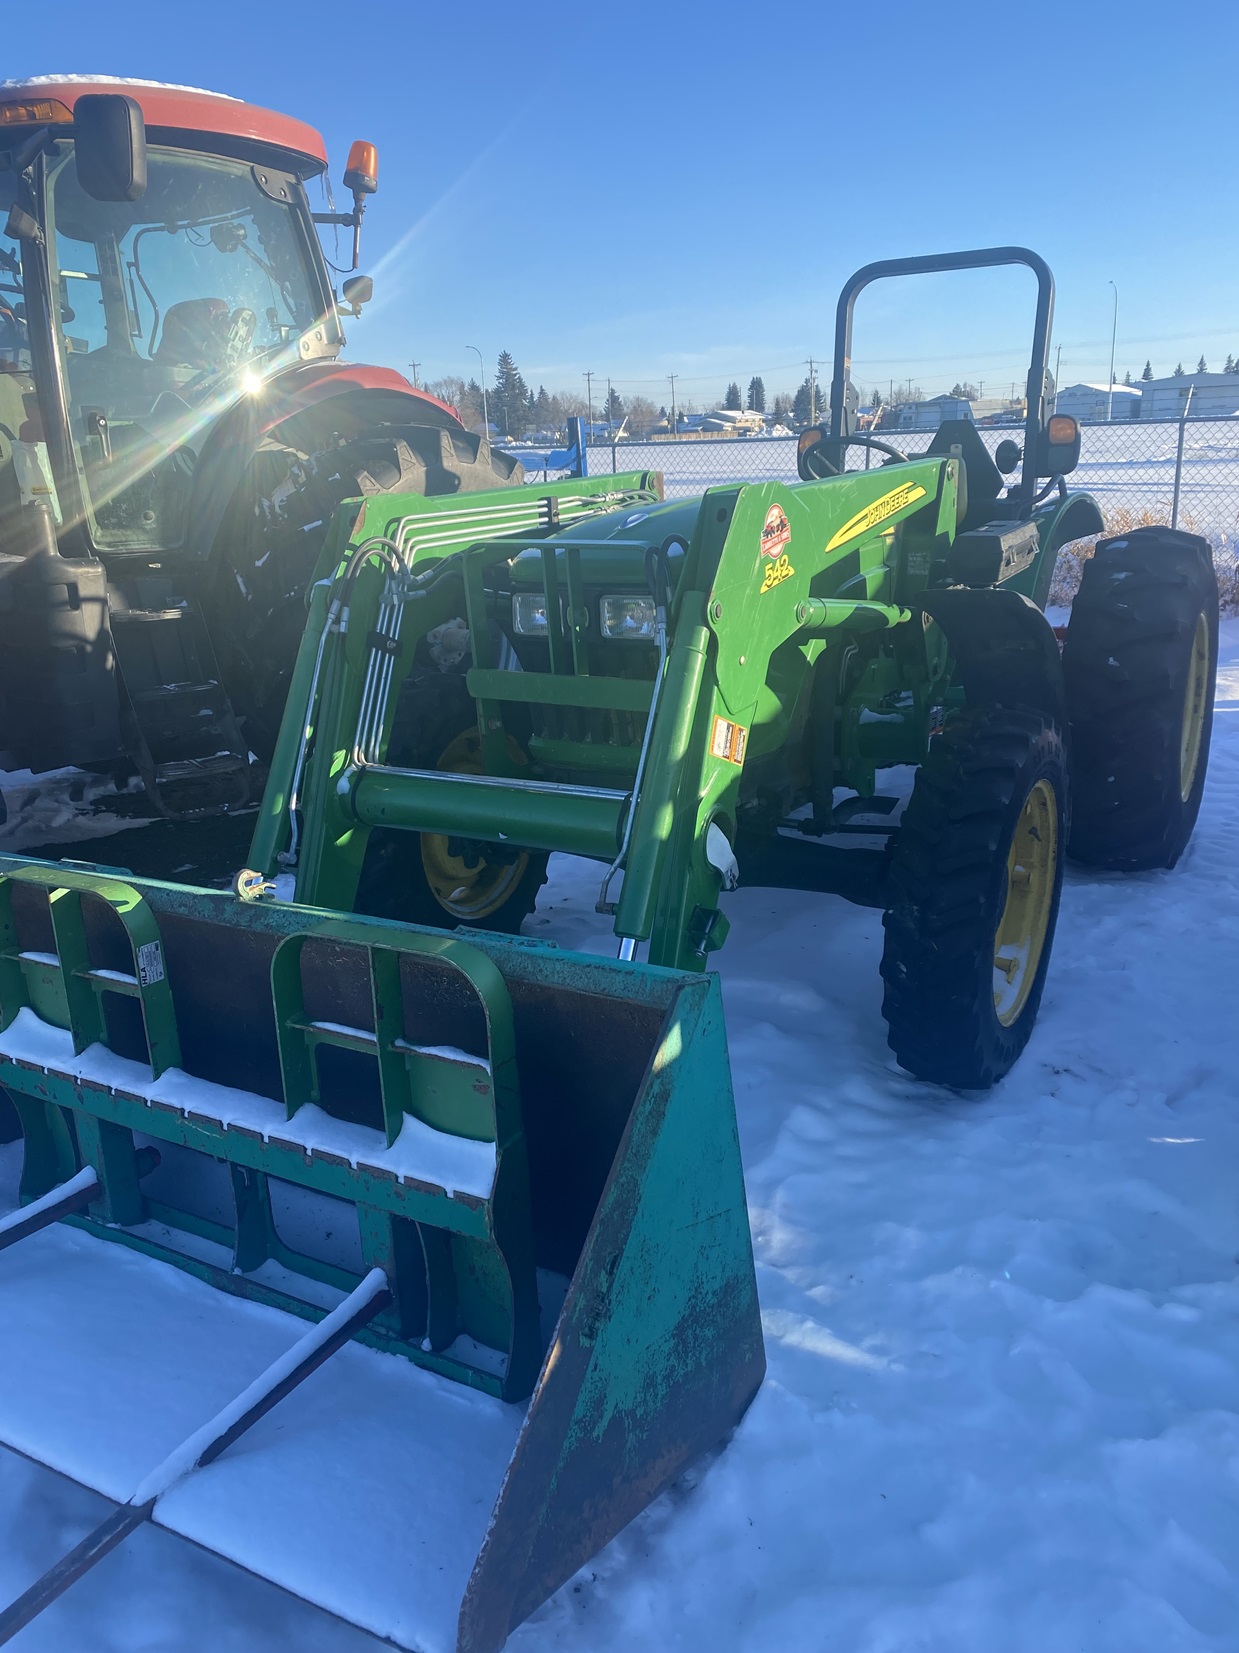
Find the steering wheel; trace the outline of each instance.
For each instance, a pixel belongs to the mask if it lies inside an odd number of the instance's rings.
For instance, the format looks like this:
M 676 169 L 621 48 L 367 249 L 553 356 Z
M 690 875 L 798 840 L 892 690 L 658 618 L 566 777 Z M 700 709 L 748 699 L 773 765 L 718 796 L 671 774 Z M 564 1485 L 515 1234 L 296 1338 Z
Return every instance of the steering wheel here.
M 224 365 L 229 368 L 237 366 L 247 356 L 255 333 L 257 320 L 255 312 L 247 308 L 238 308 L 231 312 L 224 332 L 223 353 Z
M 889 443 L 871 436 L 856 434 L 835 438 L 823 437 L 822 441 L 805 450 L 798 458 L 798 469 L 803 480 L 821 480 L 841 473 L 825 456 L 822 449 L 827 442 L 839 449 L 851 445 L 863 446 L 887 454 L 894 462 L 909 463 L 909 456 Z

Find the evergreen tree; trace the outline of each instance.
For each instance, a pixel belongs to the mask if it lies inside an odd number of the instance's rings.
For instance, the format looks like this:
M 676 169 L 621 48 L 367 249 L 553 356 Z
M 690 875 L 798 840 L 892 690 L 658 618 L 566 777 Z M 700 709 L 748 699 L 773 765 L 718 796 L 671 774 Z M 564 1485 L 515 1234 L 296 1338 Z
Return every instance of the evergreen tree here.
M 1235 372 L 1235 364 L 1233 356 L 1228 353 L 1225 363 L 1223 371 L 1228 374 Z
M 1146 382 L 1153 381 L 1154 375 L 1150 360 L 1146 359 L 1146 363 L 1141 376 L 1142 381 Z
M 807 427 L 812 423 L 814 411 L 812 407 L 813 397 L 810 381 L 807 376 L 798 389 L 793 400 L 791 410 L 794 423 L 802 427 Z
M 1132 387 L 1133 382 L 1130 370 L 1125 372 L 1123 383 L 1125 387 Z
M 505 350 L 499 355 L 495 384 L 490 400 L 489 410 L 492 423 L 497 426 L 501 436 L 517 439 L 524 435 L 529 423 L 528 390 L 511 354 Z
M 750 379 L 747 394 L 747 409 L 763 415 L 766 411 L 766 401 L 764 384 L 761 376 L 755 376 Z
M 738 383 L 734 381 L 728 384 L 723 403 L 725 409 L 731 411 L 740 411 L 742 407 L 741 393 Z
M 557 429 L 559 422 L 555 417 L 552 401 L 544 386 L 540 386 L 532 409 L 533 420 L 537 430 L 546 430 Z
M 1173 377 L 1180 377 L 1184 376 L 1185 370 L 1182 362 L 1178 362 L 1173 371 Z
M 612 386 L 602 409 L 610 427 L 618 428 L 622 424 L 625 411 L 625 404 L 617 391 Z
M 791 418 L 792 410 L 792 400 L 784 393 L 776 393 L 773 404 L 772 417 L 775 424 L 787 424 Z
M 1196 369 L 1196 374 L 1204 374 L 1208 371 L 1205 358 L 1203 352 L 1198 361 Z

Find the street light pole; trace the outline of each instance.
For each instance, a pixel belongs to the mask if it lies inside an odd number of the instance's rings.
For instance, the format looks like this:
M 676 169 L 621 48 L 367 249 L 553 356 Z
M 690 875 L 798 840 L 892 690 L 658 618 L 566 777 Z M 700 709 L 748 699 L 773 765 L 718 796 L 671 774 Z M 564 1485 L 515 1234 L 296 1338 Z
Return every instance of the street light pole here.
M 485 369 L 482 354 L 479 348 L 475 346 L 466 347 L 478 354 L 480 367 L 480 382 L 483 404 L 484 428 L 484 435 L 487 442 L 489 442 L 489 419 Z
M 1117 286 L 1111 279 L 1108 284 L 1114 289 L 1114 302 L 1112 332 L 1112 345 L 1110 363 L 1110 375 L 1108 387 L 1108 406 L 1107 421 L 1112 423 L 1114 374 L 1115 370 L 1115 350 L 1117 326 L 1118 294 Z
M 673 373 L 668 376 L 671 389 L 671 433 L 674 438 L 678 434 L 677 425 L 675 395 L 675 380 L 679 375 Z
M 592 438 L 592 426 L 593 422 L 592 409 L 592 378 L 594 375 L 592 369 L 583 374 L 587 381 L 587 397 L 588 419 L 590 429 L 589 434 Z

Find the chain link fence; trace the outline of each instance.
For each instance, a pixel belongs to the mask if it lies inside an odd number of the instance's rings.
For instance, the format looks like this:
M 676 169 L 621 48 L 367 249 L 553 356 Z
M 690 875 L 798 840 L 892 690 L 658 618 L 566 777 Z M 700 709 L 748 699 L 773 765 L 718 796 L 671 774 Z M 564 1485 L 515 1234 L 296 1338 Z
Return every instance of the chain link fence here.
M 1084 424 L 1080 462 L 1070 486 L 1092 493 L 1100 505 L 1108 534 L 1119 533 L 1141 525 L 1168 524 L 1203 535 L 1212 542 L 1224 608 L 1239 609 L 1239 418 Z M 740 481 L 796 480 L 796 437 L 680 437 L 675 439 L 595 445 L 588 449 L 589 474 L 649 469 L 663 472 L 667 498 L 689 496 L 709 487 Z M 1079 582 L 1080 564 L 1091 552 L 1091 542 L 1081 542 L 1062 551 L 1051 601 L 1069 603 Z M 874 433 L 910 456 L 926 452 L 934 433 L 929 430 L 884 430 Z M 1022 427 L 981 427 L 977 429 L 992 453 L 1004 438 L 1022 439 Z M 860 470 L 881 462 L 881 455 L 859 447 L 849 451 L 848 468 Z

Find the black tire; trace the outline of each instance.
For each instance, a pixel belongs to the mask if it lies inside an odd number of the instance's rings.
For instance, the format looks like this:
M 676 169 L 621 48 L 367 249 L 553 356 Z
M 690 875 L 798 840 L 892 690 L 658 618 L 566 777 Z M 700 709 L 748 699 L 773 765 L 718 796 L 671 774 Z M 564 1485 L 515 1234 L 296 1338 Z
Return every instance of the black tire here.
M 890 866 L 882 970 L 888 1041 L 900 1065 L 918 1077 L 959 1089 L 986 1089 L 1005 1075 L 1020 1055 L 1035 1024 L 1052 946 L 1062 884 L 1068 791 L 1066 755 L 1060 729 L 1037 712 L 997 707 L 967 709 L 951 719 L 930 746 L 899 829 Z M 1018 956 L 999 933 L 1022 910 L 1008 879 L 1008 862 L 1017 832 L 1031 854 L 1052 837 L 1041 872 L 1029 878 L 1028 935 L 1040 938 L 1038 954 L 1029 945 L 1023 970 L 1008 976 L 1001 1007 L 997 990 L 999 952 L 1008 961 Z
M 1152 526 L 1100 542 L 1085 566 L 1063 649 L 1071 752 L 1072 826 L 1068 849 L 1072 858 L 1090 866 L 1130 871 L 1173 866 L 1187 845 L 1198 814 L 1208 763 L 1218 646 L 1218 594 L 1210 547 L 1201 537 Z
M 371 832 L 355 903 L 356 910 L 369 915 L 441 927 L 468 927 L 518 934 L 525 917 L 534 910 L 538 892 L 546 879 L 546 853 L 515 850 L 498 854 L 494 845 L 443 839 L 438 835 L 375 827 Z M 413 768 L 456 767 L 443 761 L 448 753 L 476 752 L 477 726 L 475 705 L 460 673 L 414 668 L 402 686 L 386 758 L 391 764 Z M 468 899 L 452 904 L 439 898 L 432 883 L 433 874 L 459 864 L 463 882 L 475 879 L 481 887 L 472 905 Z M 493 875 L 492 888 L 486 892 L 488 874 Z

